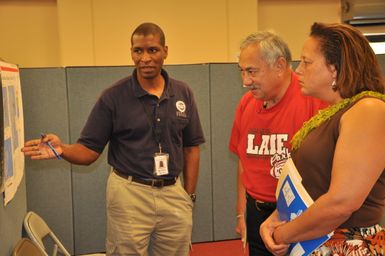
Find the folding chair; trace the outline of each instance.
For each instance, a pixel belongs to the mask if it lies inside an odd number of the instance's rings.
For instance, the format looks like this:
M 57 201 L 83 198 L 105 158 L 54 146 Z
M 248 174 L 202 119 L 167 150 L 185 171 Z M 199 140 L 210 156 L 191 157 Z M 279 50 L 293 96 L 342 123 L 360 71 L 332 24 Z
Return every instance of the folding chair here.
M 24 221 L 24 227 L 28 235 L 34 243 L 38 246 L 45 256 L 51 256 L 47 252 L 46 248 L 43 241 L 47 237 L 51 238 L 54 243 L 53 251 L 51 255 L 54 256 L 58 255 L 71 256 L 70 254 L 63 245 L 57 237 L 42 218 L 37 214 L 31 211 L 26 214 Z M 92 255 L 106 255 L 104 254 L 84 254 L 89 256 Z
M 36 246 L 30 239 L 26 238 L 21 238 L 23 239 L 20 239 L 14 248 L 13 253 L 12 251 L 12 256 L 44 256 L 44 255 L 39 247 Z

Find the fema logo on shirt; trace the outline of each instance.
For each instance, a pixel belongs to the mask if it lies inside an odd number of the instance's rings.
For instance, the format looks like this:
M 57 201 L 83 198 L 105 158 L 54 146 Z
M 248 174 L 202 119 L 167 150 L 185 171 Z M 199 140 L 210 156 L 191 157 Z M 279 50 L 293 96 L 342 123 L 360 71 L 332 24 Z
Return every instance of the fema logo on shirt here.
M 181 102 L 180 100 L 176 102 L 176 110 L 177 108 L 176 116 L 178 117 L 182 117 L 186 118 L 187 117 L 186 114 L 186 105 L 182 100 Z

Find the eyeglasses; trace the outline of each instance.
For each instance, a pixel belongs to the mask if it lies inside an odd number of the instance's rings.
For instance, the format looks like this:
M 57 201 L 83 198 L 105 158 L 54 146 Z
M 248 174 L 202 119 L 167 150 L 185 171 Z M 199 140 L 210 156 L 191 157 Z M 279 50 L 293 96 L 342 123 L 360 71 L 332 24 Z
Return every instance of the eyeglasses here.
M 239 68 L 240 71 L 242 76 L 247 76 L 249 78 L 253 78 L 257 77 L 258 74 L 260 70 L 259 69 L 251 68 L 247 68 L 245 69 Z

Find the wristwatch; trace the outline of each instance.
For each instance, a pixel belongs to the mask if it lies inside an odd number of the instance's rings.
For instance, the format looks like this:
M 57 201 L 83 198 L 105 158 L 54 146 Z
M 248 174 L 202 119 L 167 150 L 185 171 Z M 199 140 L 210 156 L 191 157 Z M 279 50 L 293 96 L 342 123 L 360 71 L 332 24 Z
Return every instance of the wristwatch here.
M 196 194 L 194 193 L 193 193 L 189 194 L 189 195 L 193 203 L 195 203 L 196 199 Z

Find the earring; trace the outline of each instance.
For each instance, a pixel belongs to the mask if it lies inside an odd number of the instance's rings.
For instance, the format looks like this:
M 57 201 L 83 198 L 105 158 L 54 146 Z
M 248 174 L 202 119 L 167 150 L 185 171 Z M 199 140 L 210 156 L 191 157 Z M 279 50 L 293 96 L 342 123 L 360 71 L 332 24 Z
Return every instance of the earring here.
M 337 85 L 335 80 L 334 79 L 331 85 L 332 90 L 335 91 L 337 90 Z

